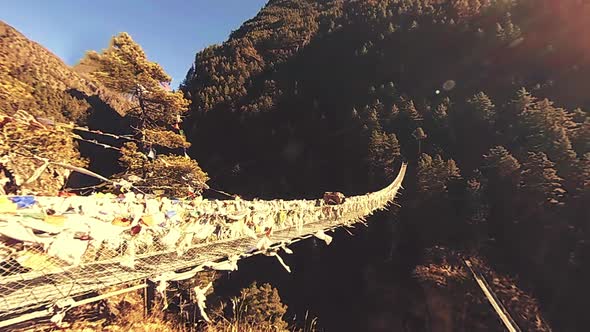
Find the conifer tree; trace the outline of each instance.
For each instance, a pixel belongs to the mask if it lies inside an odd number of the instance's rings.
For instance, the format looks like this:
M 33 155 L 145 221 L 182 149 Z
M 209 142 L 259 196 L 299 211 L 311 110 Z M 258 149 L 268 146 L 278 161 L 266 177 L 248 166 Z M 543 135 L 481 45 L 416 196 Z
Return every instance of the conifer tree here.
M 551 205 L 562 205 L 565 191 L 562 187 L 563 180 L 557 174 L 554 163 L 547 158 L 547 155 L 542 152 L 529 152 L 526 158 L 523 162 L 521 171 L 522 177 L 521 188 L 526 195 L 530 195 L 526 200 L 536 202 L 540 205 L 550 204 Z
M 365 123 L 368 129 L 372 131 L 376 130 L 380 131 L 382 129 L 379 120 L 379 116 L 377 110 L 368 107 L 367 119 L 366 119 Z
M 412 122 L 415 122 L 421 120 L 421 117 L 417 110 L 413 101 L 408 101 L 404 103 L 400 113 L 404 119 L 406 119 Z
M 524 111 L 529 109 L 536 103 L 537 99 L 533 96 L 524 88 L 519 89 L 516 94 L 515 99 L 512 100 L 513 110 L 515 114 L 519 114 Z
M 485 160 L 485 164 L 486 168 L 492 170 L 493 174 L 494 174 L 500 178 L 507 178 L 513 176 L 520 168 L 520 164 L 517 159 L 512 156 L 503 146 L 497 146 L 490 149 L 488 153 L 484 156 Z
M 429 154 L 422 153 L 418 161 L 418 169 L 417 173 L 418 181 L 418 192 L 419 192 L 427 197 L 431 197 L 439 195 L 445 191 L 448 177 L 448 170 L 446 162 L 443 161 L 440 155 L 436 155 L 433 159 Z
M 418 192 L 422 194 L 428 194 L 431 190 L 432 185 L 433 187 L 434 182 L 432 169 L 433 165 L 433 161 L 431 156 L 425 153 L 422 153 L 418 161 L 417 170 Z
M 186 195 L 192 193 L 200 193 L 205 186 L 207 176 L 195 161 L 186 156 L 182 157 L 170 153 L 189 147 L 180 127 L 182 116 L 187 110 L 189 103 L 180 91 L 170 91 L 168 86 L 172 80 L 157 63 L 149 61 L 141 47 L 126 33 L 121 33 L 112 39 L 109 47 L 100 53 L 92 51 L 87 53 L 81 64 L 93 70 L 89 73 L 110 89 L 127 96 L 136 103 L 135 107 L 126 111 L 126 116 L 131 117 L 135 130 L 135 141 L 126 143 L 122 149 L 121 163 L 125 169 L 125 177 L 132 175 L 141 180 L 135 180 L 134 185 L 173 195 Z M 156 155 L 159 151 L 167 154 Z
M 448 129 L 448 108 L 445 104 L 441 103 L 435 109 L 433 113 L 433 119 L 434 123 L 439 129 L 444 130 Z
M 550 160 L 556 163 L 558 170 L 562 176 L 567 177 L 571 174 L 571 165 L 575 162 L 576 154 L 569 139 L 567 128 L 571 128 L 575 127 L 575 123 L 571 119 L 571 115 L 567 114 L 565 110 L 554 107 L 552 102 L 545 99 L 532 104 L 528 104 L 518 116 L 519 123 L 519 127 L 523 141 L 523 149 L 536 152 L 544 152 Z
M 472 97 L 468 100 L 468 104 L 471 106 L 476 117 L 477 118 L 488 123 L 493 124 L 495 117 L 495 106 L 489 97 L 485 93 L 481 92 Z
M 373 130 L 369 141 L 368 152 L 368 158 L 371 175 L 374 181 L 383 174 L 386 180 L 388 181 L 392 180 L 395 174 L 394 165 L 395 160 L 400 157 L 400 148 L 399 143 L 395 134 L 388 134 L 378 130 Z

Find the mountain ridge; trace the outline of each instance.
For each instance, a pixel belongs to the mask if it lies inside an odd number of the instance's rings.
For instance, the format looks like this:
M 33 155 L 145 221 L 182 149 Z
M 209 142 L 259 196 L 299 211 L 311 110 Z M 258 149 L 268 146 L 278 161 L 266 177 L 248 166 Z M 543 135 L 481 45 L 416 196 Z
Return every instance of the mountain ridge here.
M 0 86 L 0 108 L 11 114 L 21 108 L 36 116 L 51 117 L 58 121 L 72 121 L 83 125 L 89 112 L 94 107 L 95 97 L 122 115 L 127 107 L 132 107 L 130 102 L 100 86 L 96 81 L 86 75 L 80 73 L 66 64 L 58 57 L 40 44 L 31 40 L 5 22 L 0 21 L 0 79 L 4 84 Z

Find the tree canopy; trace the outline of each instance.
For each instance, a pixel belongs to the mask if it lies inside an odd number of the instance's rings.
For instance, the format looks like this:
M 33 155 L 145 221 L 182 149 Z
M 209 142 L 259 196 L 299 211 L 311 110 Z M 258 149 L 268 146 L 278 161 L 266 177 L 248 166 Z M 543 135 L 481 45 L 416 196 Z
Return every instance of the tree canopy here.
M 181 88 L 193 102 L 186 129 L 192 152 L 203 156 L 221 185 L 236 192 L 253 193 L 261 197 L 317 196 L 325 188 L 335 188 L 352 193 L 365 192 L 377 183 L 385 183 L 392 165 L 403 159 L 410 161 L 411 180 L 406 181 L 401 211 L 404 227 L 419 235 L 422 245 L 442 244 L 486 246 L 493 242 L 494 253 L 535 289 L 543 303 L 561 303 L 552 307 L 568 306 L 568 313 L 554 309 L 547 309 L 562 330 L 572 330 L 585 319 L 578 308 L 586 301 L 575 292 L 590 274 L 590 266 L 583 262 L 588 256 L 588 227 L 579 219 L 588 216 L 587 191 L 588 157 L 588 97 L 590 48 L 584 38 L 589 27 L 590 8 L 577 1 L 529 0 L 428 1 L 424 0 L 333 1 L 281 0 L 269 2 L 255 18 L 244 23 L 227 41 L 199 52 Z M 286 158 L 285 150 L 295 141 L 302 143 L 301 158 Z M 242 165 L 240 175 L 249 179 L 239 183 L 227 175 L 235 165 Z M 570 287 L 558 281 L 563 274 L 577 281 Z M 543 266 L 545 258 L 559 269 Z
M 180 127 L 184 113 L 188 110 L 189 102 L 180 91 L 172 91 L 168 88 L 171 79 L 158 64 L 148 60 L 144 50 L 126 33 L 122 33 L 112 38 L 109 47 L 100 53 L 93 51 L 89 52 L 79 65 L 110 89 L 127 96 L 136 103 L 136 107 L 126 110 L 126 116 L 131 118 L 135 133 L 134 140 L 124 145 L 120 161 L 125 170 L 122 176 L 129 180 L 133 174 L 136 178 L 133 184 L 138 187 L 177 196 L 185 196 L 191 194 L 198 194 L 206 187 L 207 174 L 203 172 L 195 160 L 189 158 L 185 151 L 183 156 L 176 156 L 174 152 L 183 151 L 190 145 L 186 140 L 183 132 Z

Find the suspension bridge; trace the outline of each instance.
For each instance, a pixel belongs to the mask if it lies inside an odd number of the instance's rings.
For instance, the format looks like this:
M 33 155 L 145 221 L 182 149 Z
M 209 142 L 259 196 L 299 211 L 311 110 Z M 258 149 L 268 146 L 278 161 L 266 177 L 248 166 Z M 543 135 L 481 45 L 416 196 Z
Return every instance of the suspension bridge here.
M 321 200 L 225 200 L 152 198 L 131 193 L 119 198 L 101 194 L 67 197 L 0 196 L 0 328 L 44 316 L 51 316 L 58 322 L 69 308 L 105 298 L 110 294 L 96 296 L 97 292 L 115 286 L 127 285 L 134 282 L 150 280 L 165 288 L 168 281 L 188 279 L 205 270 L 235 270 L 240 259 L 260 254 L 274 257 L 290 273 L 290 269 L 280 256 L 291 253 L 288 245 L 307 238 L 316 237 L 330 243 L 329 231 L 361 222 L 377 211 L 387 209 L 393 202 L 402 184 L 407 166 L 403 163 L 395 180 L 388 186 L 378 191 L 348 198 L 340 204 L 331 205 Z M 144 283 L 111 295 L 146 287 Z

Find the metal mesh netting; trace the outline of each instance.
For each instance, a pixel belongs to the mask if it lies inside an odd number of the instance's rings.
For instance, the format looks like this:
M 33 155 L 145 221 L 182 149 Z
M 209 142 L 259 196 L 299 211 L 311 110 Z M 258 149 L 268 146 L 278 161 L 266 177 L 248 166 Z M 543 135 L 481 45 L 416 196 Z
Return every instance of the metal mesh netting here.
M 340 205 L 325 205 L 322 200 L 262 201 L 229 200 L 225 201 L 199 199 L 182 201 L 164 198 L 145 198 L 132 194 L 119 198 L 99 194 L 87 197 L 56 197 L 0 196 L 0 320 L 41 307 L 49 307 L 59 302 L 109 287 L 147 278 L 155 278 L 167 272 L 181 271 L 191 268 L 195 271 L 204 269 L 231 270 L 237 268 L 238 259 L 261 253 L 273 256 L 287 244 L 315 235 L 326 240 L 323 231 L 354 224 L 377 210 L 384 209 L 393 201 L 405 174 L 406 165 L 402 165 L 399 174 L 392 184 L 379 191 L 348 198 Z

